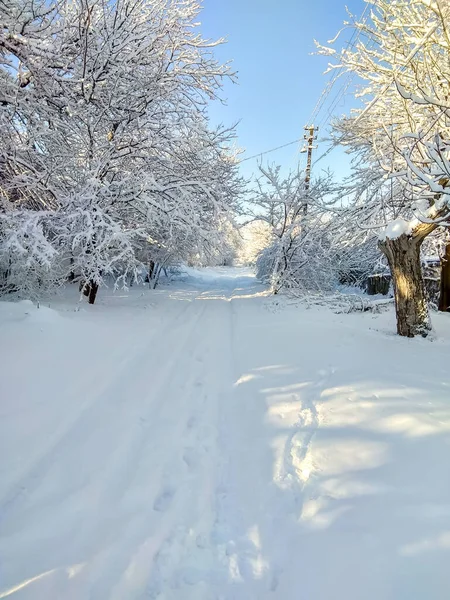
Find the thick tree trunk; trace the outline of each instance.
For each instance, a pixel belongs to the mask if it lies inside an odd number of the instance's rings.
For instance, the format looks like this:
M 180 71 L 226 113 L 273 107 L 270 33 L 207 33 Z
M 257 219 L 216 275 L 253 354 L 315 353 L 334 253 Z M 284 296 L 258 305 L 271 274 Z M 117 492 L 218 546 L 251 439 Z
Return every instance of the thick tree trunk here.
M 149 283 L 149 288 L 151 287 L 150 284 L 154 273 L 155 267 L 155 262 L 152 260 L 150 260 L 149 263 L 149 267 L 147 275 L 144 282 Z
M 440 291 L 439 310 L 443 312 L 450 312 L 450 243 L 446 247 L 445 255 L 441 261 L 441 272 Z
M 422 275 L 420 256 L 421 239 L 404 234 L 395 239 L 387 239 L 380 243 L 380 249 L 387 257 L 391 271 L 394 289 L 398 334 L 402 336 L 411 337 L 418 335 L 426 336 L 431 328 L 425 287 Z
M 95 302 L 99 286 L 99 285 L 92 280 L 88 281 L 81 281 L 79 287 L 80 292 L 82 292 L 88 299 L 89 304 L 94 304 Z
M 89 304 L 94 304 L 95 302 L 98 290 L 98 284 L 91 280 L 88 285 L 89 292 L 88 299 Z

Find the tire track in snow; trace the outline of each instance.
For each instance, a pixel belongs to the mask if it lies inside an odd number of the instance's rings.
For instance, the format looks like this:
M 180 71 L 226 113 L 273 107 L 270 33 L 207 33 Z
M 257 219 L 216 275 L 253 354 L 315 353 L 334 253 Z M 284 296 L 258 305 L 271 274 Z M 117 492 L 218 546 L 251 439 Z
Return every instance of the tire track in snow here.
M 106 540 L 111 546 L 111 550 L 98 549 L 92 559 L 91 570 L 96 573 L 96 581 L 90 593 L 95 597 L 122 598 L 134 597 L 128 586 L 128 573 L 131 568 L 135 573 L 134 583 L 140 580 L 143 587 L 151 566 L 152 558 L 171 531 L 175 515 L 172 509 L 179 492 L 177 481 L 167 482 L 164 477 L 167 463 L 173 462 L 178 453 L 177 443 L 180 439 L 184 426 L 183 406 L 173 402 L 176 393 L 186 401 L 199 392 L 197 384 L 199 372 L 192 369 L 186 381 L 185 370 L 178 370 L 180 362 L 185 363 L 186 356 L 191 356 L 192 343 L 198 335 L 198 328 L 207 307 L 203 305 L 192 304 L 191 311 L 182 315 L 186 322 L 182 331 L 175 330 L 158 345 L 159 358 L 150 365 L 158 372 L 152 379 L 151 389 L 145 393 L 138 380 L 133 396 L 141 399 L 139 413 L 144 422 L 124 438 L 110 474 L 100 494 L 98 510 L 104 505 L 108 506 L 117 523 L 113 537 L 108 533 L 109 525 L 108 519 L 96 524 L 96 509 L 92 513 L 92 521 L 84 524 L 77 542 L 79 546 Z M 160 456 L 159 446 L 163 447 L 166 441 L 160 437 L 162 433 L 175 443 L 169 456 Z
M 81 558 L 86 560 L 86 566 L 77 578 L 81 597 L 109 597 L 115 584 L 125 571 L 131 555 L 142 541 L 144 533 L 150 535 L 148 515 L 154 515 L 160 521 L 161 514 L 152 507 L 155 501 L 154 481 L 160 479 L 163 461 L 153 453 L 152 440 L 155 422 L 164 410 L 168 421 L 170 402 L 165 402 L 165 388 L 183 387 L 182 376 L 177 376 L 178 364 L 191 354 L 191 343 L 207 305 L 188 303 L 176 316 L 167 329 L 161 327 L 143 347 L 130 358 L 131 367 L 127 372 L 118 374 L 120 385 L 111 384 L 107 390 L 115 395 L 104 394 L 94 402 L 85 416 L 74 424 L 67 437 L 60 441 L 55 459 L 56 467 L 48 460 L 47 470 L 34 473 L 35 489 L 24 495 L 10 509 L 8 528 L 17 536 L 24 527 L 23 516 L 32 517 L 31 526 L 37 522 L 41 528 L 44 524 L 62 540 L 51 547 L 43 547 L 43 554 L 67 564 L 79 563 Z M 72 507 L 70 493 L 62 505 L 56 503 L 54 512 L 51 506 L 51 494 L 44 495 L 42 503 L 36 501 L 47 481 L 55 481 L 55 470 L 64 470 L 82 446 L 88 460 L 99 461 L 95 454 L 100 454 L 102 469 L 98 479 L 94 463 L 92 478 L 86 489 L 76 490 L 75 497 L 82 502 Z M 70 592 L 70 582 L 60 581 L 59 598 Z M 159 375 L 153 378 L 151 391 L 148 382 L 149 362 Z M 177 440 L 183 427 L 182 423 L 171 437 Z M 155 540 L 160 532 L 153 522 Z M 194 374 L 186 383 L 192 388 Z M 152 464 L 143 464 L 149 455 Z M 85 437 L 88 421 L 91 425 L 87 432 L 89 439 Z M 16 539 L 9 537 L 13 548 Z M 155 355 L 155 338 L 159 353 Z M 170 433 L 165 422 L 163 430 Z M 64 543 L 69 536 L 72 543 Z M 73 521 L 73 510 L 78 513 Z
M 151 332 L 150 337 L 131 354 L 129 346 L 117 353 L 118 359 L 118 370 L 106 384 L 100 384 L 93 395 L 83 402 L 78 412 L 57 431 L 41 455 L 37 457 L 32 465 L 28 470 L 10 489 L 3 497 L 0 502 L 0 509 L 3 519 L 11 511 L 16 509 L 40 484 L 54 462 L 54 458 L 61 453 L 69 437 L 74 435 L 82 425 L 84 421 L 92 421 L 94 415 L 90 414 L 94 411 L 99 413 L 103 411 L 104 405 L 109 403 L 109 396 L 117 392 L 117 385 L 128 379 L 131 371 L 136 371 L 140 360 L 147 356 L 146 351 L 151 349 L 151 344 L 159 331 Z M 177 333 L 178 322 L 189 308 L 191 304 L 185 304 L 170 325 L 168 335 Z
M 137 520 L 128 531 L 126 540 L 120 539 L 120 548 L 114 558 L 106 560 L 105 571 L 110 572 L 112 559 L 114 571 L 118 574 L 115 582 L 95 585 L 95 595 L 120 599 L 134 597 L 128 576 L 130 569 L 134 574 L 134 582 L 140 578 L 142 586 L 147 587 L 149 597 L 157 597 L 160 589 L 184 590 L 181 598 L 185 599 L 195 586 L 211 579 L 214 568 L 212 559 L 207 559 L 208 569 L 204 567 L 208 549 L 205 540 L 208 536 L 201 532 L 201 526 L 209 519 L 204 516 L 211 513 L 211 497 L 214 491 L 216 411 L 221 396 L 220 389 L 221 341 L 222 329 L 227 326 L 217 318 L 217 307 L 207 301 L 195 303 L 202 309 L 199 318 L 206 313 L 199 329 L 195 327 L 191 337 L 183 344 L 183 369 L 167 382 L 167 396 L 170 402 L 160 402 L 151 416 L 150 436 L 155 429 L 163 431 L 175 443 L 157 469 L 151 469 L 152 478 L 159 482 L 155 493 L 148 497 L 148 507 L 142 518 Z M 138 468 L 133 481 L 139 482 L 144 476 L 143 469 Z M 194 562 L 192 552 L 198 552 L 203 556 Z M 189 373 L 189 381 L 184 381 L 185 373 Z M 199 598 L 197 590 L 193 598 Z M 139 496 L 145 495 L 141 488 Z
M 155 558 L 155 568 L 148 585 L 149 598 L 156 599 L 162 594 L 164 598 L 179 598 L 185 600 L 212 599 L 216 597 L 214 589 L 226 580 L 223 571 L 223 565 L 216 554 L 214 529 L 217 521 L 216 496 L 217 492 L 218 446 L 217 431 L 220 407 L 225 398 L 226 389 L 230 384 L 227 364 L 230 357 L 223 345 L 229 323 L 229 304 L 223 298 L 205 302 L 212 308 L 205 320 L 205 329 L 209 332 L 199 345 L 206 345 L 203 351 L 204 361 L 202 369 L 204 380 L 204 401 L 193 409 L 189 417 L 183 442 L 182 459 L 185 472 L 184 490 L 179 497 L 180 505 L 178 509 L 181 519 L 181 525 L 170 533 Z
M 51 575 L 48 580 L 54 597 L 67 597 L 75 592 L 77 598 L 107 598 L 111 600 L 159 598 L 166 600 L 211 600 L 222 595 L 221 588 L 228 583 L 228 563 L 225 553 L 219 511 L 227 490 L 220 473 L 225 466 L 219 450 L 225 439 L 218 440 L 222 407 L 234 381 L 230 364 L 232 352 L 228 339 L 232 335 L 231 304 L 227 290 L 221 298 L 207 292 L 201 298 L 185 305 L 165 330 L 163 322 L 145 343 L 124 358 L 126 364 L 102 392 L 89 399 L 76 419 L 58 430 L 58 437 L 18 483 L 28 488 L 8 505 L 9 559 L 20 556 L 22 565 L 30 564 L 39 572 L 47 572 L 56 565 L 84 564 L 74 579 Z M 69 480 L 73 472 L 76 483 L 65 497 L 56 498 L 58 478 L 65 469 Z M 77 466 L 87 465 L 89 480 L 79 490 Z M 95 457 L 95 441 L 99 442 L 103 455 L 110 453 L 109 460 Z M 30 545 L 21 548 L 20 536 L 26 527 Z M 85 447 L 85 462 L 75 458 L 81 446 Z M 28 528 L 39 520 L 35 533 Z
M 234 288 L 227 291 L 202 292 L 201 297 L 205 298 L 212 293 L 214 306 L 212 326 L 208 327 L 212 348 L 206 353 L 205 372 L 208 376 L 205 382 L 205 388 L 208 392 L 207 404 L 201 414 L 193 414 L 188 422 L 189 436 L 182 456 L 189 470 L 193 486 L 185 499 L 191 508 L 185 515 L 185 525 L 172 532 L 155 558 L 155 571 L 150 580 L 148 590 L 151 599 L 178 600 L 209 600 L 225 598 L 224 590 L 229 583 L 229 537 L 224 502 L 227 497 L 229 476 L 225 430 L 233 424 L 224 422 L 224 408 L 229 401 L 235 379 L 235 368 L 233 350 L 235 318 L 233 300 L 236 292 Z M 209 449 L 204 448 L 205 441 Z

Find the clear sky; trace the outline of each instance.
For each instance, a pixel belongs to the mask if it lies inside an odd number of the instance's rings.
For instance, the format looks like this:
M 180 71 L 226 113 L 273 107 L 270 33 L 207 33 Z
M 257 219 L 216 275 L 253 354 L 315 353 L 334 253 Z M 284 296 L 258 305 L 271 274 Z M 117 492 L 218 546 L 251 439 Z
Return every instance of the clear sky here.
M 204 9 L 200 17 L 203 35 L 214 38 L 226 37 L 229 43 L 217 49 L 216 55 L 221 61 L 233 60 L 233 68 L 238 74 L 238 85 L 227 84 L 223 92 L 228 105 L 213 104 L 210 111 L 212 122 L 230 124 L 240 120 L 238 128 L 238 145 L 246 150 L 244 158 L 290 141 L 300 137 L 329 76 L 322 75 L 329 60 L 325 57 L 310 55 L 315 51 L 314 38 L 324 44 L 336 35 L 347 18 L 346 5 L 353 14 L 360 16 L 366 5 L 363 0 L 203 0 Z M 285 168 L 294 167 L 300 156 L 298 146 L 294 145 L 266 156 L 263 160 L 282 164 Z M 339 176 L 348 170 L 348 158 L 337 148 L 320 163 L 320 168 L 330 167 Z M 352 103 L 350 95 L 334 109 L 334 114 L 341 114 L 348 111 Z M 245 177 L 256 171 L 258 161 L 252 160 L 241 165 Z M 327 147 L 323 142 L 316 151 L 317 159 Z M 339 81 L 330 95 L 330 102 L 341 87 Z M 343 35 L 343 42 L 351 36 L 351 30 Z M 319 116 L 319 120 L 326 115 L 326 111 Z M 326 130 L 321 130 L 321 136 L 326 135 Z

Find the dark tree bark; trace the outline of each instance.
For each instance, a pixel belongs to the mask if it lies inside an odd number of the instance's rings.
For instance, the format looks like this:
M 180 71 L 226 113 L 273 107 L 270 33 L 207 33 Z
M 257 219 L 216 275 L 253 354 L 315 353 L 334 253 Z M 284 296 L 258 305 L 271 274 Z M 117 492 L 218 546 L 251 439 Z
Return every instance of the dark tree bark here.
M 367 278 L 367 295 L 376 295 L 378 294 L 387 295 L 389 292 L 391 277 L 387 275 L 373 275 Z
M 89 287 L 89 283 L 87 281 L 81 280 L 79 284 L 79 291 L 83 293 L 84 296 L 89 296 L 89 291 L 90 291 Z
M 89 304 L 94 304 L 95 302 L 98 290 L 98 284 L 92 280 L 91 280 L 88 285 L 89 290 L 88 295 L 88 300 Z
M 427 336 L 431 329 L 425 285 L 422 275 L 420 256 L 420 248 L 424 238 L 420 236 L 414 236 L 403 234 L 397 238 L 393 239 L 388 238 L 380 243 L 380 249 L 386 255 L 391 271 L 393 283 L 396 309 L 397 325 L 397 331 L 400 336 L 413 337 L 417 335 Z
M 73 270 L 71 270 L 69 274 L 68 279 L 69 282 L 73 282 L 75 278 L 75 274 Z M 70 263 L 73 267 L 74 263 L 74 259 L 72 256 L 70 259 Z
M 152 280 L 155 268 L 155 262 L 152 260 L 149 261 L 149 266 L 148 273 L 145 279 L 145 282 L 150 284 L 151 280 Z
M 450 244 L 447 244 L 445 254 L 441 261 L 441 270 L 440 291 L 439 310 L 443 312 L 450 312 Z
M 162 268 L 163 267 L 158 264 L 154 270 L 153 283 L 152 287 L 154 288 L 155 290 L 158 284 L 160 275 Z
M 84 296 L 88 298 L 88 304 L 94 304 L 95 302 L 99 286 L 99 285 L 92 280 L 88 281 L 81 281 L 79 287 L 80 292 L 82 292 Z

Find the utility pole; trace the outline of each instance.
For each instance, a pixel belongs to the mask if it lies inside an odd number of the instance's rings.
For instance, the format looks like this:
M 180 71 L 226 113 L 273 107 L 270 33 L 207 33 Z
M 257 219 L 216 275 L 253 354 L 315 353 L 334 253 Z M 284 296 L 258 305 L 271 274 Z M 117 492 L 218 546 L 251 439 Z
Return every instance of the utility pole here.
M 318 138 L 315 134 L 320 128 L 311 125 L 304 128 L 307 133 L 303 136 L 307 144 L 302 152 L 308 152 L 307 160 L 307 164 L 305 174 L 305 188 L 307 193 L 308 193 L 310 185 L 312 162 L 312 156 L 313 150 L 317 148 L 317 145 L 314 145 L 314 141 Z M 305 203 L 304 210 L 304 214 L 306 214 L 308 209 L 307 203 Z

